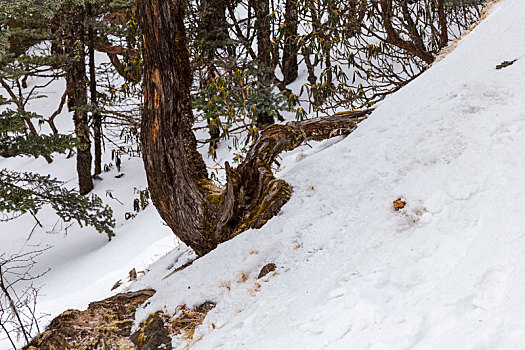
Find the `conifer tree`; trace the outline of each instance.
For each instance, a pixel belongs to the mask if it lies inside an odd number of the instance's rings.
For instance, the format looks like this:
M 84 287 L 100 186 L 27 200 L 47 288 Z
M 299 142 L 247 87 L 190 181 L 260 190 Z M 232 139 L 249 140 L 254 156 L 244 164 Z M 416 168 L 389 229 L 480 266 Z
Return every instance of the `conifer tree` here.
M 27 103 L 33 99 L 45 97 L 39 93 L 39 88 L 48 86 L 54 81 L 64 76 L 62 68 L 67 66 L 63 49 L 57 37 L 59 27 L 57 17 L 52 15 L 54 7 L 45 2 L 23 1 L 17 4 L 0 0 L 0 26 L 2 30 L 0 37 L 2 44 L 0 54 L 0 83 L 7 95 L 0 98 L 0 156 L 5 157 L 28 156 L 36 157 L 43 156 L 50 162 L 54 153 L 86 149 L 85 139 L 80 138 L 76 135 L 62 135 L 55 126 L 54 119 L 62 111 L 66 97 L 65 93 L 56 111 L 49 117 L 25 110 Z M 81 225 L 92 225 L 100 232 L 105 232 L 110 239 L 113 235 L 114 221 L 110 207 L 103 204 L 99 197 L 81 195 L 88 192 L 81 188 L 80 193 L 65 188 L 59 180 L 33 173 L 22 173 L 0 168 L 0 208 L 5 214 L 0 220 L 10 220 L 27 212 L 35 217 L 43 205 L 50 205 L 61 219 L 65 221 L 75 220 Z M 34 122 L 41 124 L 47 123 L 52 130 L 52 134 L 41 134 L 37 132 Z M 28 78 L 46 82 L 39 85 L 33 81 L 29 84 Z M 90 181 L 92 175 L 88 173 Z
M 66 222 L 73 220 L 77 221 L 81 226 L 85 225 L 94 226 L 99 232 L 107 233 L 109 240 L 113 235 L 113 228 L 115 224 L 111 208 L 103 203 L 96 195 L 84 196 L 73 190 L 66 189 L 61 182 L 48 176 L 25 172 L 25 173 L 0 169 L 0 211 L 7 213 L 0 221 L 7 221 L 27 213 L 31 214 L 36 219 L 37 212 L 45 205 L 50 205 L 59 217 Z M 63 153 L 79 145 L 79 140 L 70 135 L 55 134 L 51 135 L 32 135 L 26 132 L 26 125 L 23 117 L 19 112 L 7 109 L 0 113 L 0 154 L 5 157 L 24 156 L 30 156 L 37 157 L 43 155 L 50 156 L 54 153 Z M 1 99 L 0 105 L 5 104 L 7 100 Z

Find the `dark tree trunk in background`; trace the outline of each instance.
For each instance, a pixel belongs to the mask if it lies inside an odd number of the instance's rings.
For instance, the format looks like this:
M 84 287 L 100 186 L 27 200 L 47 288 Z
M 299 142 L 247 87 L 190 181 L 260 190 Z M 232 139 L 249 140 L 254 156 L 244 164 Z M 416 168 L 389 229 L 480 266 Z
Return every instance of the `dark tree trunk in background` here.
M 200 45 L 201 57 L 203 64 L 210 64 L 212 71 L 215 67 L 214 62 L 218 48 L 222 48 L 227 49 L 228 46 L 227 41 L 229 39 L 228 28 L 229 25 L 226 19 L 227 1 L 229 0 L 202 0 L 199 9 L 199 20 L 197 37 Z
M 442 48 L 448 45 L 448 24 L 445 11 L 445 6 L 444 4 L 445 0 L 438 0 L 438 8 L 437 6 L 438 14 L 438 18 L 440 29 L 440 43 L 439 47 Z
M 212 81 L 217 75 L 217 69 L 215 63 L 217 56 L 217 50 L 221 48 L 230 52 L 233 48 L 226 42 L 229 38 L 228 29 L 228 24 L 226 18 L 227 0 L 202 0 L 199 11 L 198 42 L 200 46 L 201 65 L 204 66 L 204 77 L 200 79 L 202 84 L 207 84 Z M 208 119 L 208 126 L 210 137 L 210 150 L 217 148 L 221 129 L 215 125 L 210 120 L 214 117 Z
M 311 61 L 310 54 L 312 54 L 308 51 L 304 51 L 303 54 L 305 63 L 307 67 L 308 75 L 307 81 L 312 85 L 315 85 L 317 82 L 317 77 L 315 74 L 315 67 Z
M 102 119 L 99 112 L 95 111 L 92 115 L 93 141 L 94 141 L 94 175 L 101 174 L 102 170 Z M 90 85 L 90 100 L 91 104 L 95 109 L 97 106 L 97 90 L 95 64 L 94 34 L 93 23 L 89 23 L 88 35 L 89 39 L 88 43 L 89 61 L 89 69 L 90 77 L 89 81 Z M 92 17 L 92 4 L 87 2 L 87 15 L 89 20 L 94 22 L 94 17 Z
M 250 228 L 258 228 L 277 213 L 289 198 L 292 189 L 285 181 L 274 177 L 270 167 L 281 152 L 294 149 L 309 137 L 318 140 L 352 131 L 367 112 L 343 116 L 289 123 L 285 125 L 273 125 L 262 132 L 258 140 L 253 144 L 244 161 L 235 170 L 226 163 L 227 185 L 220 189 L 209 180 L 204 161 L 196 148 L 197 144 L 192 129 L 194 121 L 190 97 L 190 87 L 192 77 L 184 24 L 184 3 L 180 0 L 139 0 L 137 4 L 139 21 L 143 34 L 144 70 L 144 107 L 141 128 L 141 137 L 143 148 L 143 158 L 152 200 L 162 218 L 178 237 L 199 255 L 204 255 L 221 243 Z
M 255 25 L 257 44 L 257 63 L 259 71 L 258 76 L 258 84 L 260 89 L 269 90 L 274 78 L 274 77 L 271 53 L 271 42 L 270 13 L 269 0 L 250 0 L 250 4 L 254 10 L 256 20 Z M 271 113 L 267 111 L 258 111 L 256 118 L 256 123 L 259 128 L 263 128 L 274 123 L 274 119 Z
M 256 19 L 255 28 L 257 32 L 257 50 L 258 48 L 257 58 L 258 68 L 263 71 L 260 74 L 261 80 L 269 84 L 273 79 L 273 73 L 271 70 L 272 65 L 271 56 L 270 16 L 269 9 L 269 0 L 251 0 L 251 4 L 254 9 Z
M 91 169 L 92 157 L 90 148 L 91 144 L 89 131 L 88 116 L 85 107 L 87 103 L 87 92 L 84 43 L 84 8 L 81 6 L 71 6 L 68 12 L 67 38 L 65 45 L 67 58 L 66 73 L 66 83 L 69 96 L 68 108 L 75 111 L 73 116 L 76 136 L 84 145 L 77 147 L 77 171 L 79 183 L 79 193 L 84 194 L 89 193 L 93 188 Z
M 298 25 L 298 16 L 296 0 L 286 0 L 285 8 L 284 37 L 284 44 L 282 64 L 283 70 L 284 84 L 288 84 L 294 81 L 298 75 L 298 60 L 297 56 L 298 52 L 298 46 L 296 41 Z

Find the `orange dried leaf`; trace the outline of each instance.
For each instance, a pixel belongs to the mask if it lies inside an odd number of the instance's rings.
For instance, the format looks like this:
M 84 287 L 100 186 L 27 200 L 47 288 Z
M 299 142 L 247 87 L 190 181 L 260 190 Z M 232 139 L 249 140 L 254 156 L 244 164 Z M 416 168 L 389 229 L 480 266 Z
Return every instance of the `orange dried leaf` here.
M 398 210 L 402 209 L 406 206 L 406 202 L 404 201 L 400 198 L 396 199 L 398 200 L 393 201 L 393 205 L 396 210 Z

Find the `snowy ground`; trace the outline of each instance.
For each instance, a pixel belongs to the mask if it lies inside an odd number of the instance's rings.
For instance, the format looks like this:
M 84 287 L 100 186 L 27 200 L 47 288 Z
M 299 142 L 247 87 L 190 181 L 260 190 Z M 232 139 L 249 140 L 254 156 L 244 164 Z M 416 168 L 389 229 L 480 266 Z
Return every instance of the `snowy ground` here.
M 217 249 L 184 270 L 162 279 L 174 266 L 181 252 L 177 251 L 163 258 L 133 288 L 151 286 L 159 292 L 138 313 L 138 320 L 165 306 L 172 313 L 179 304 L 195 305 L 210 300 L 217 303 L 195 335 L 195 349 L 520 349 L 525 338 L 525 273 L 521 268 L 525 263 L 525 104 L 525 4 L 522 0 L 503 0 L 493 8 L 492 13 L 445 58 L 408 86 L 386 99 L 367 121 L 344 141 L 323 143 L 301 156 L 289 156 L 281 175 L 294 186 L 294 194 L 280 214 L 259 230 L 248 231 Z M 256 281 L 260 267 L 271 262 L 278 264 L 276 272 Z M 399 197 L 406 199 L 407 207 L 397 213 L 391 202 Z M 518 58 L 513 65 L 497 71 L 495 65 Z M 182 349 L 186 341 L 175 338 L 174 345 Z
M 279 215 L 259 230 L 248 231 L 221 246 L 186 269 L 163 278 L 192 257 L 182 245 L 166 255 L 177 243 L 151 206 L 132 220 L 123 220 L 124 212 L 132 211 L 133 189 L 147 186 L 140 159 L 123 160 L 123 178 L 115 178 L 116 170 L 104 174 L 104 181 L 96 183 L 95 192 L 112 204 L 119 224 L 112 242 L 90 229 L 69 228 L 67 236 L 52 229 L 56 219 L 50 211 L 43 213 L 44 229 L 37 229 L 27 243 L 27 235 L 34 224 L 30 216 L 0 226 L 0 250 L 14 252 L 40 243 L 54 246 L 39 260 L 39 269 L 52 268 L 40 281 L 44 284 L 38 310 L 55 316 L 66 308 L 85 308 L 88 302 L 110 296 L 110 288 L 117 279 L 125 280 L 129 269 L 143 270 L 157 257 L 164 256 L 131 286 L 127 282 L 116 291 L 153 287 L 158 292 L 137 315 L 139 322 L 151 312 L 166 308 L 172 313 L 178 305 L 196 305 L 208 300 L 217 303 L 195 335 L 194 349 L 521 349 L 525 338 L 525 274 L 520 267 L 525 264 L 525 158 L 525 6 L 524 0 L 502 0 L 479 26 L 459 43 L 455 50 L 406 87 L 383 101 L 370 118 L 348 137 L 333 139 L 286 154 L 279 174 L 295 188 L 292 198 Z M 0 166 L 12 169 L 48 171 L 73 185 L 76 181 L 71 161 L 59 156 L 51 167 L 42 159 L 0 159 Z M 273 262 L 278 266 L 276 272 L 255 280 L 262 266 Z M 400 197 L 406 199 L 407 208 L 395 212 L 391 202 Z M 498 71 L 494 66 L 515 59 L 516 63 Z M 175 337 L 174 348 L 183 349 L 187 342 Z M 122 205 L 105 195 L 109 188 Z M 8 347 L 0 339 L 0 349 Z
M 38 218 L 44 227 L 35 226 L 36 222 L 29 214 L 12 221 L 0 222 L 0 254 L 6 254 L 4 258 L 12 254 L 29 252 L 47 247 L 52 247 L 36 259 L 37 263 L 32 271 L 34 275 L 50 269 L 47 274 L 35 281 L 35 285 L 41 288 L 37 305 L 37 313 L 49 315 L 42 319 L 42 325 L 46 325 L 52 318 L 69 308 L 85 309 L 90 301 L 103 299 L 115 293 L 110 290 L 117 280 L 122 280 L 123 284 L 120 290 L 124 290 L 128 282 L 128 273 L 133 267 L 138 271 L 145 270 L 149 265 L 178 245 L 178 241 L 167 226 L 163 224 L 152 204 L 137 214 L 133 209 L 133 199 L 138 197 L 134 189 L 143 190 L 147 185 L 141 158 L 122 157 L 122 172 L 118 172 L 111 157 L 111 145 L 106 143 L 107 149 L 102 164 L 113 164 L 111 171 L 100 174 L 103 180 L 95 180 L 95 193 L 112 206 L 117 224 L 115 230 L 116 236 L 109 242 L 106 234 L 99 234 L 93 227 L 81 228 L 75 223 L 66 230 L 70 223 L 62 223 L 50 208 L 45 208 L 38 213 Z M 0 168 L 19 171 L 31 171 L 51 175 L 65 182 L 68 187 L 73 188 L 77 186 L 77 181 L 74 157 L 67 160 L 65 155 L 55 155 L 53 164 L 47 164 L 42 157 L 36 159 L 24 157 L 6 159 L 0 157 Z M 49 116 L 58 106 L 64 87 L 64 81 L 56 81 L 43 92 L 50 98 L 31 101 L 28 105 L 28 110 L 36 111 L 45 116 Z M 57 126 L 61 132 L 73 132 L 72 120 L 66 107 L 57 119 Z M 0 331 L 0 349 L 10 349 L 10 345 L 2 331 Z M 126 211 L 138 215 L 133 219 L 125 220 Z M 20 283 L 16 286 L 18 292 L 25 290 L 25 285 Z M 29 89 L 37 82 L 29 80 Z M 43 132 L 48 132 L 43 125 Z M 117 178 L 118 173 L 124 175 Z

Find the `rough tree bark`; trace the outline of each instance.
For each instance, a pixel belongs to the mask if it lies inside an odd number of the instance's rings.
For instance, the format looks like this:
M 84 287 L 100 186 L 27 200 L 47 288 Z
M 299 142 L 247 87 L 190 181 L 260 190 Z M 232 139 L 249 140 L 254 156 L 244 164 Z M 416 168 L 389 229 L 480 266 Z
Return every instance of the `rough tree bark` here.
M 448 24 L 446 15 L 445 10 L 445 6 L 444 4 L 445 0 L 438 0 L 438 7 L 437 5 L 438 13 L 438 19 L 440 27 L 440 48 L 447 46 L 448 42 Z
M 226 43 L 229 38 L 228 29 L 229 24 L 226 19 L 227 2 L 228 0 L 204 0 L 200 2 L 199 13 L 199 20 L 197 38 L 200 44 L 201 58 L 204 64 L 210 63 L 212 72 L 213 73 L 214 66 L 213 61 L 215 60 L 217 51 L 220 48 L 228 49 L 231 44 Z
M 262 69 L 261 76 L 265 81 L 272 81 L 273 72 L 269 71 L 272 65 L 271 56 L 270 17 L 269 19 L 270 13 L 269 0 L 252 0 L 250 3 L 254 10 L 256 19 L 255 28 L 257 32 L 257 50 L 258 48 L 257 58 L 259 69 Z
M 194 120 L 190 97 L 190 86 L 192 79 L 184 23 L 184 4 L 182 0 L 138 0 L 139 21 L 143 34 L 144 60 L 144 89 L 145 97 L 141 133 L 145 168 L 152 200 L 162 218 L 178 237 L 199 255 L 204 255 L 221 243 L 250 228 L 258 228 L 277 213 L 288 200 L 291 194 L 291 188 L 284 180 L 275 178 L 270 167 L 281 152 L 294 149 L 307 139 L 319 140 L 350 132 L 356 128 L 358 122 L 366 117 L 369 111 L 356 112 L 323 119 L 319 118 L 300 122 L 291 122 L 286 125 L 273 125 L 264 130 L 251 148 L 244 161 L 236 168 L 231 168 L 226 162 L 227 183 L 224 188 L 217 187 L 209 179 L 203 159 L 196 149 L 196 140 L 192 130 Z
M 90 91 L 90 101 L 93 107 L 97 107 L 97 89 L 95 65 L 95 48 L 94 42 L 95 32 L 92 21 L 95 19 L 92 12 L 92 4 L 88 2 L 87 5 L 87 14 L 88 18 L 91 22 L 88 29 L 88 41 L 89 63 L 89 71 L 90 77 L 89 81 Z M 95 111 L 92 115 L 92 121 L 94 148 L 94 175 L 99 175 L 102 171 L 102 117 L 98 111 Z
M 269 0 L 250 0 L 250 5 L 254 10 L 256 20 L 255 22 L 255 26 L 257 41 L 257 64 L 259 71 L 257 79 L 258 81 L 259 89 L 269 89 L 274 79 L 274 74 L 272 70 L 271 43 L 270 10 L 270 4 Z M 256 125 L 261 129 L 274 123 L 274 118 L 268 111 L 259 111 L 256 116 Z
M 77 171 L 79 183 L 79 192 L 82 194 L 88 194 L 93 188 L 93 183 L 91 173 L 92 154 L 87 112 L 84 107 L 87 105 L 87 92 L 85 58 L 84 42 L 84 10 L 83 6 L 71 6 L 68 12 L 67 38 L 65 43 L 65 47 L 67 59 L 66 69 L 66 80 L 67 90 L 69 95 L 68 108 L 74 111 L 73 117 L 76 137 L 82 142 L 82 146 L 77 147 Z
M 209 85 L 218 74 L 216 64 L 218 49 L 223 48 L 230 52 L 233 50 L 232 45 L 227 43 L 229 38 L 228 29 L 229 24 L 226 19 L 227 2 L 230 0 L 203 0 L 200 5 L 199 12 L 199 21 L 197 37 L 201 59 L 201 65 L 205 67 L 204 71 L 204 75 L 200 80 L 202 85 Z M 215 115 L 208 119 L 208 126 L 210 138 L 210 150 L 218 148 L 218 142 L 221 132 L 220 128 L 212 123 L 211 120 L 219 116 Z
M 298 60 L 297 56 L 298 52 L 298 46 L 296 42 L 298 23 L 298 19 L 297 4 L 296 0 L 286 0 L 285 7 L 284 32 L 284 44 L 282 64 L 283 74 L 283 82 L 287 85 L 294 81 L 298 75 Z

